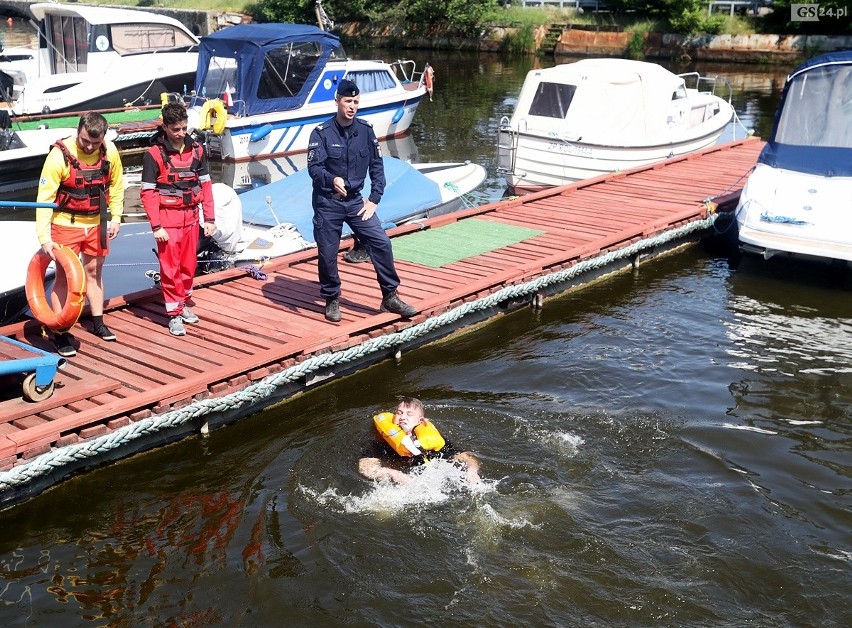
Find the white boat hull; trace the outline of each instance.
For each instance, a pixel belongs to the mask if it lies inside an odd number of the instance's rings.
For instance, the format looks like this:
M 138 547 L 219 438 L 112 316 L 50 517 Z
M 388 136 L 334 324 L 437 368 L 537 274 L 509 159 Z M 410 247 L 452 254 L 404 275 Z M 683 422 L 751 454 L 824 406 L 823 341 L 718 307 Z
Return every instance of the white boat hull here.
M 181 92 L 191 89 L 194 79 L 197 62 L 197 52 L 185 52 L 156 55 L 142 55 L 138 59 L 123 58 L 120 68 L 117 63 L 113 71 L 97 72 L 79 72 L 30 78 L 20 91 L 20 96 L 11 109 L 17 115 L 32 115 L 112 109 L 131 106 L 143 106 L 157 103 L 163 92 Z
M 227 161 L 239 162 L 262 158 L 277 157 L 307 152 L 311 130 L 335 115 L 336 107 L 334 100 L 314 106 L 306 106 L 293 112 L 277 112 L 240 118 L 229 117 L 225 130 L 221 135 L 210 134 L 207 143 L 212 158 Z M 407 134 L 425 90 L 419 89 L 375 98 L 366 93 L 362 97 L 358 117 L 371 123 L 378 140 L 384 140 Z
M 529 193 L 552 187 L 635 168 L 693 152 L 716 144 L 724 129 L 727 122 L 699 137 L 692 137 L 681 142 L 652 146 L 633 146 L 627 147 L 595 145 L 566 141 L 555 138 L 522 133 L 518 135 L 514 171 L 506 175 L 507 184 L 517 193 Z
M 776 256 L 785 256 L 824 261 L 837 260 L 852 262 L 852 215 L 847 209 L 852 198 L 852 177 L 826 177 L 770 167 L 764 164 L 758 164 L 744 187 L 736 212 L 740 247 L 744 252 L 760 255 L 767 259 Z

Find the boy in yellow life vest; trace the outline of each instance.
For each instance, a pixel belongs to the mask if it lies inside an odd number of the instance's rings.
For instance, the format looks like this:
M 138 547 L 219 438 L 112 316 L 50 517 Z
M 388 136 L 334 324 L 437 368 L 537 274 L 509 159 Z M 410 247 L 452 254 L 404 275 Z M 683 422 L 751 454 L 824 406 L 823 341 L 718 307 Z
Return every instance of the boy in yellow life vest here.
M 479 482 L 479 462 L 469 451 L 458 452 L 451 443 L 443 438 L 433 424 L 425 417 L 422 402 L 412 397 L 402 397 L 394 413 L 382 413 L 374 417 L 377 433 L 377 439 L 359 461 L 358 470 L 361 475 L 372 480 L 389 480 L 399 484 L 407 484 L 412 478 L 402 470 L 426 463 L 430 459 L 443 458 L 457 461 L 465 465 L 468 482 L 472 484 Z

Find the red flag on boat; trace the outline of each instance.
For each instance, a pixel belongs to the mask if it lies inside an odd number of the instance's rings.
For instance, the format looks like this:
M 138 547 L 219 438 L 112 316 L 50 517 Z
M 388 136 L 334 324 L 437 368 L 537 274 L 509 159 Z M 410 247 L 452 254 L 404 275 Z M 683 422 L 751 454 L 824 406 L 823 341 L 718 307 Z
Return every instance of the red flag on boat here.
M 233 106 L 233 101 L 230 87 L 228 82 L 226 85 L 222 98 L 224 104 L 227 109 Z

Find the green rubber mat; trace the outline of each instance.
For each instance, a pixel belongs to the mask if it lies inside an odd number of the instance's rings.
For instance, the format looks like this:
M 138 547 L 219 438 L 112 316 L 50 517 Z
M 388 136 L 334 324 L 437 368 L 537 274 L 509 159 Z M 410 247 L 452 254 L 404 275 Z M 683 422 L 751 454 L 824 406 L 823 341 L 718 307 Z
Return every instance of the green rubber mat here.
M 444 226 L 403 236 L 393 240 L 394 258 L 433 267 L 441 267 L 540 235 L 543 231 L 493 222 L 474 218 L 461 221 Z

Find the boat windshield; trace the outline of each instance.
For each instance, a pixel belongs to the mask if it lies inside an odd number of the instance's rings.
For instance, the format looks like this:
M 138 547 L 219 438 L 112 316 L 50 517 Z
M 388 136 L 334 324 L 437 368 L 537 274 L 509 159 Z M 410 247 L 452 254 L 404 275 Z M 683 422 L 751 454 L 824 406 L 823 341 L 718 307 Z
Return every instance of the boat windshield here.
M 260 99 L 271 99 L 295 96 L 300 92 L 307 79 L 318 62 L 322 54 L 322 45 L 317 42 L 296 42 L 268 51 L 265 56 L 256 95 Z
M 266 51 L 255 94 L 243 94 L 239 79 L 240 73 L 239 63 L 256 62 L 256 56 L 234 58 L 211 55 L 202 87 L 202 95 L 222 94 L 226 89 L 237 94 L 239 98 L 276 99 L 293 97 L 299 94 L 323 54 L 322 44 L 315 42 L 296 42 Z
M 852 148 L 852 65 L 836 64 L 816 67 L 793 78 L 788 86 L 774 140 L 780 144 L 803 146 L 845 148 Z

